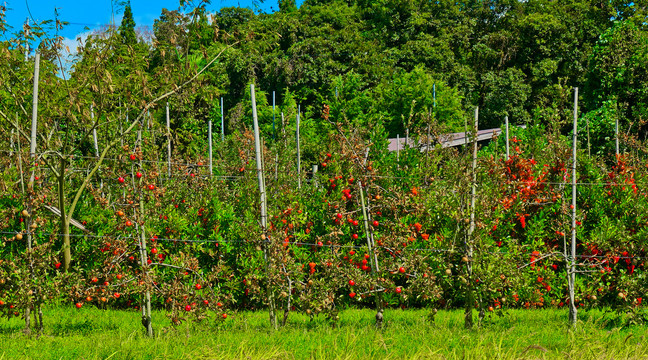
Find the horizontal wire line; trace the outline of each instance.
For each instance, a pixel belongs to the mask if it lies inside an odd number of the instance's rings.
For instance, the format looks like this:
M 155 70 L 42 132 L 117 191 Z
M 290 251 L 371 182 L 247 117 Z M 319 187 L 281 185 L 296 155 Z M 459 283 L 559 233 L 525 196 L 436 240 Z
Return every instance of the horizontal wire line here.
M 150 238 L 149 241 L 154 242 L 176 242 L 199 243 L 245 243 L 254 244 L 254 241 L 246 240 L 232 240 L 200 239 L 196 240 L 188 239 L 162 238 Z M 456 249 L 432 248 L 410 248 L 406 247 L 400 250 L 380 245 L 373 248 L 386 250 L 392 253 L 400 251 L 441 252 L 462 253 Z M 323 247 L 334 248 L 350 248 L 357 249 L 366 248 L 366 245 L 325 244 L 320 245 L 317 243 L 295 242 L 283 243 L 289 245 L 309 246 L 321 248 Z M 70 234 L 69 237 L 86 237 L 99 238 L 122 239 L 140 239 L 140 236 L 125 236 L 103 235 L 79 234 Z M 523 251 L 519 252 L 507 251 L 488 251 L 483 253 L 493 255 L 523 255 L 542 256 L 544 253 L 535 254 L 531 251 Z M 582 255 L 573 256 L 579 258 L 596 258 L 611 259 L 615 258 L 622 259 L 634 259 L 638 257 L 630 256 L 606 256 Z M 57 236 L 61 237 L 65 234 L 47 233 L 28 233 L 21 233 L 27 235 Z M 15 235 L 17 232 L 0 232 L 2 234 Z M 261 243 L 271 243 L 271 241 L 258 241 Z M 565 256 L 561 254 L 554 254 L 558 257 Z

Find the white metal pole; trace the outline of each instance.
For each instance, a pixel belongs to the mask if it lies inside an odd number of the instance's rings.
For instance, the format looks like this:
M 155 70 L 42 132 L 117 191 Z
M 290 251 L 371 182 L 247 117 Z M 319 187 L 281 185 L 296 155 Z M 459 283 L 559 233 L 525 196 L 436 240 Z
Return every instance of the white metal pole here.
M 296 120 L 296 138 L 297 160 L 297 170 L 298 188 L 301 189 L 301 171 L 300 150 L 300 106 L 299 104 Z
M 32 165 L 33 166 L 36 154 L 37 136 L 37 124 L 38 102 L 39 77 L 40 61 L 40 53 L 36 51 L 35 58 L 35 63 L 33 85 L 33 93 L 32 112 L 31 135 L 30 154 Z M 32 171 L 30 182 L 32 184 L 34 175 Z
M 171 175 L 171 137 L 170 124 L 169 105 L 167 101 L 166 106 L 166 116 L 167 136 L 168 140 L 167 144 L 168 156 L 168 176 L 170 179 Z
M 399 158 L 400 144 L 400 136 L 401 135 L 397 134 L 397 140 L 396 144 L 397 150 L 396 148 L 397 154 L 397 163 L 399 162 Z
M 98 157 L 99 157 L 98 146 L 98 142 L 97 135 L 96 126 L 94 126 L 94 115 L 93 106 L 91 103 L 91 116 L 93 128 L 93 139 L 95 151 L 95 156 Z
M 266 194 L 264 186 L 261 154 L 262 150 L 261 148 L 259 129 L 255 95 L 254 84 L 251 84 L 251 96 L 253 115 L 254 136 L 255 140 L 256 158 L 257 174 L 260 191 L 261 213 L 261 221 L 264 233 L 265 233 L 267 224 L 266 203 Z
M 221 108 L 221 141 L 224 141 L 224 132 L 225 134 L 224 127 L 224 108 L 223 98 L 222 96 L 220 100 Z
M 263 170 L 262 154 L 263 150 L 261 147 L 260 135 L 258 121 L 254 84 L 251 84 L 251 97 L 253 116 L 253 121 L 255 145 L 257 174 L 260 193 L 261 213 L 262 236 L 265 241 L 263 245 L 264 251 L 264 256 L 266 264 L 266 273 L 269 274 L 270 270 L 269 262 L 270 262 L 267 243 L 268 239 L 266 234 L 267 228 L 267 203 Z M 274 297 L 270 282 L 268 281 L 266 293 L 269 303 L 270 322 L 275 329 L 277 325 L 274 306 Z
M 615 152 L 617 160 L 618 160 L 619 154 L 619 124 L 618 115 L 615 119 Z
M 573 150 L 572 185 L 572 204 L 571 248 L 570 260 L 569 281 L 570 304 L 569 305 L 570 321 L 574 327 L 576 326 L 577 318 L 577 310 L 575 302 L 575 274 L 576 240 L 576 207 L 577 187 L 576 183 L 577 177 L 577 130 L 578 108 L 578 87 L 574 87 L 573 141 Z
M 505 119 L 506 147 L 506 160 L 508 160 L 510 159 L 509 136 L 509 120 L 507 115 L 505 118 Z
M 472 287 L 472 274 L 473 247 L 475 224 L 476 192 L 476 177 L 478 138 L 478 129 L 479 107 L 476 107 L 474 113 L 474 130 L 472 160 L 471 188 L 470 209 L 470 220 L 466 245 L 466 250 L 467 262 L 466 262 L 468 282 L 465 312 L 465 328 L 472 328 L 473 324 L 472 311 L 472 301 L 474 297 Z
M 213 170 L 212 143 L 212 121 L 211 118 L 208 122 L 208 140 L 209 160 L 209 170 L 211 176 L 213 174 Z

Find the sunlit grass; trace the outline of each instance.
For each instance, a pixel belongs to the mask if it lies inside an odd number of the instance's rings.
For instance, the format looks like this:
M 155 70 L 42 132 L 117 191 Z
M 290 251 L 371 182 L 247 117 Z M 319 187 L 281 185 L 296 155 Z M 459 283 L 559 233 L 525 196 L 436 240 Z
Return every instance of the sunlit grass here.
M 46 330 L 42 337 L 28 337 L 22 333 L 23 323 L 18 319 L 0 321 L 0 359 L 275 359 L 373 359 L 474 358 L 621 359 L 644 359 L 648 357 L 648 328 L 644 326 L 620 327 L 601 311 L 580 312 L 581 321 L 575 331 L 567 323 L 567 312 L 562 310 L 512 310 L 502 318 L 491 312 L 475 330 L 464 330 L 462 311 L 440 311 L 432 323 L 428 318 L 429 310 L 390 310 L 385 313 L 385 326 L 381 331 L 374 327 L 374 311 L 368 310 L 342 310 L 338 324 L 331 324 L 323 317 L 317 317 L 312 321 L 306 316 L 291 313 L 287 326 L 277 331 L 270 329 L 267 312 L 244 312 L 230 315 L 225 322 L 198 325 L 186 323 L 173 329 L 162 313 L 155 313 L 154 320 L 156 335 L 154 340 L 146 337 L 137 311 L 105 311 L 94 309 L 53 308 L 45 310 Z

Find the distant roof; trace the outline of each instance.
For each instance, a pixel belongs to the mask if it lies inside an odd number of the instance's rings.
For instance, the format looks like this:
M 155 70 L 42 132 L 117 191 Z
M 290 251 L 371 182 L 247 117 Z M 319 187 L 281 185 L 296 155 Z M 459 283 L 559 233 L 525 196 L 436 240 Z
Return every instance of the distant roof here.
M 469 132 L 467 139 L 465 132 L 459 132 L 455 133 L 451 133 L 437 136 L 437 143 L 441 145 L 442 148 L 459 146 L 471 141 Z M 494 128 L 492 129 L 478 130 L 477 140 L 480 141 L 489 140 L 502 133 L 502 128 Z M 406 145 L 406 140 L 404 136 L 399 138 L 389 138 L 389 143 L 388 147 L 389 151 L 395 151 L 398 149 L 403 149 Z M 410 138 L 408 142 L 410 148 L 420 146 L 422 151 L 426 150 L 426 145 L 422 144 L 418 145 L 414 139 Z M 524 124 L 517 127 L 526 128 Z M 437 144 L 429 144 L 432 148 Z

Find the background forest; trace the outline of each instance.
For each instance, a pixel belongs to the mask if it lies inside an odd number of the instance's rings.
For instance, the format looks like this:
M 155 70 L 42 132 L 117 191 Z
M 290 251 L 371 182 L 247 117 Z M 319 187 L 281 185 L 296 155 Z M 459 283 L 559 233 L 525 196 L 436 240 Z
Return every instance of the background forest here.
M 583 111 L 590 120 L 595 140 L 615 115 L 620 118 L 622 128 L 634 133 L 642 133 L 646 116 L 648 38 L 646 34 L 646 6 L 640 2 L 610 1 L 396 1 L 339 1 L 307 0 L 298 9 L 293 1 L 279 1 L 280 11 L 270 14 L 256 14 L 248 8 L 224 8 L 216 13 L 207 13 L 207 3 L 183 3 L 180 10 L 164 10 L 154 25 L 152 41 L 145 42 L 138 39 L 129 5 L 124 3 L 124 19 L 115 32 L 107 29 L 88 39 L 80 50 L 68 81 L 52 76 L 56 89 L 74 88 L 88 81 L 89 73 L 109 75 L 95 81 L 98 92 L 117 93 L 134 80 L 143 88 L 129 90 L 132 98 L 181 81 L 210 60 L 210 56 L 227 46 L 232 47 L 189 88 L 181 92 L 171 108 L 174 131 L 184 138 L 208 119 L 220 120 L 219 98 L 223 96 L 227 134 L 242 130 L 249 111 L 245 110 L 247 84 L 252 82 L 267 95 L 260 105 L 270 104 L 275 90 L 277 104 L 296 102 L 317 118 L 324 104 L 338 102 L 345 105 L 336 108 L 355 124 L 365 126 L 382 122 L 391 137 L 416 129 L 431 116 L 452 129 L 462 129 L 466 111 L 480 106 L 480 128 L 499 128 L 507 114 L 511 122 L 521 124 L 533 122 L 563 127 L 569 118 L 571 87 L 580 85 Z M 7 51 L 21 45 L 22 33 L 3 44 Z M 46 57 L 53 67 L 61 65 L 52 51 Z M 262 123 L 268 124 L 270 115 L 267 109 L 260 114 Z M 42 26 L 64 27 L 64 18 Z M 40 43 L 43 48 L 54 46 L 56 38 Z M 99 62 L 95 54 L 100 48 L 105 61 Z M 44 36 L 41 30 L 37 29 L 28 36 Z M 7 85 L 10 71 L 3 71 Z M 435 87 L 437 107 L 433 108 Z M 190 146 L 188 140 L 177 146 Z

